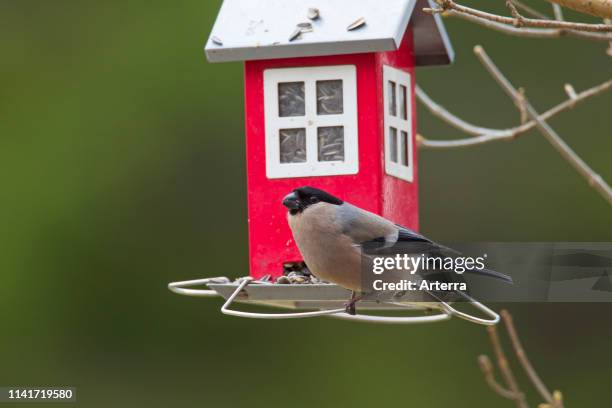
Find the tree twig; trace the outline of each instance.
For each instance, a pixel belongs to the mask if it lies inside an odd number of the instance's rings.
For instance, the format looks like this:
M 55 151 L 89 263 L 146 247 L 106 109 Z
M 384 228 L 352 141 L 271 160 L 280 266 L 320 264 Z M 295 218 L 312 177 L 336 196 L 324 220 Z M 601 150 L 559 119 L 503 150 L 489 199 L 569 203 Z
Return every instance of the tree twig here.
M 518 408 L 528 408 L 524 395 L 519 388 L 513 373 L 510 367 L 500 342 L 498 334 L 495 326 L 489 326 L 487 329 L 499 369 L 506 384 L 514 398 L 513 398 Z
M 568 162 L 587 180 L 588 184 L 601 194 L 605 198 L 609 204 L 612 204 L 612 188 L 603 180 L 601 176 L 593 171 L 588 164 L 577 155 L 546 122 L 538 113 L 527 99 L 523 98 L 522 102 L 529 117 L 535 122 L 535 126 L 558 152 Z M 521 100 L 519 92 L 509 81 L 497 67 L 486 53 L 481 46 L 475 46 L 474 52 L 486 69 L 508 95 L 516 102 Z
M 500 313 L 504 322 L 507 331 L 513 348 L 520 364 L 534 386 L 543 399 L 554 407 L 563 408 L 562 402 L 560 398 L 554 398 L 533 367 L 529 360 L 517 334 L 516 330 L 513 324 L 512 318 L 507 310 L 502 310 Z
M 487 383 L 494 392 L 503 397 L 508 399 L 515 400 L 519 398 L 516 394 L 500 385 L 495 378 L 492 364 L 487 355 L 480 355 L 478 358 L 479 365 L 484 377 Z
M 509 366 L 495 326 L 489 326 L 487 329 L 492 347 L 496 357 L 496 361 L 499 368 L 509 389 L 505 388 L 496 381 L 493 372 L 493 367 L 489 359 L 486 355 L 480 355 L 478 358 L 479 365 L 487 383 L 492 390 L 502 397 L 514 400 L 518 408 L 523 408 L 527 407 L 527 401 L 524 394 L 519 388 L 515 378 Z M 541 379 L 537 374 L 528 359 L 519 339 L 512 321 L 512 318 L 508 311 L 502 310 L 500 313 L 505 326 L 513 348 L 518 359 L 529 379 L 536 388 L 546 403 L 538 405 L 540 407 L 557 408 L 563 408 L 563 398 L 561 392 L 556 390 L 551 394 Z
M 612 35 L 609 33 L 600 33 L 554 28 L 528 28 L 524 27 L 518 28 L 511 25 L 505 24 L 468 14 L 455 11 L 456 10 L 448 10 L 442 14 L 448 16 L 457 17 L 480 25 L 493 30 L 509 35 L 530 38 L 541 38 L 556 39 L 564 37 L 574 37 L 588 40 L 612 42 Z M 432 9 L 423 9 L 426 11 Z
M 433 115 L 468 134 L 476 135 L 487 134 L 494 134 L 501 133 L 502 130 L 495 129 L 477 126 L 470 123 L 456 116 L 431 99 L 420 86 L 416 85 L 415 89 L 415 93 L 419 101 L 425 105 L 425 106 Z
M 458 4 L 451 0 L 436 0 L 440 8 L 435 10 L 429 9 L 425 10 L 429 12 L 437 12 L 451 10 L 471 15 L 496 22 L 509 25 L 513 25 L 517 27 L 554 28 L 591 32 L 612 32 L 612 25 L 604 24 L 579 23 L 553 20 L 549 20 L 526 18 L 519 15 L 518 14 L 512 17 L 501 16 Z
M 536 124 L 534 120 L 531 120 L 522 125 L 506 129 L 495 129 L 477 126 L 470 123 L 456 116 L 430 98 L 424 90 L 417 85 L 415 88 L 417 98 L 432 114 L 454 127 L 468 134 L 476 136 L 468 138 L 451 140 L 433 140 L 427 139 L 421 136 L 418 140 L 419 147 L 444 149 L 446 148 L 467 147 L 495 141 L 508 140 L 512 140 L 519 137 L 534 128 Z M 564 111 L 572 108 L 578 104 L 590 98 L 612 89 L 612 79 L 603 83 L 576 94 L 574 98 L 565 101 L 548 110 L 540 115 L 542 119 L 547 120 Z
M 506 6 L 510 9 L 511 15 L 512 15 L 514 19 L 513 24 L 515 27 L 523 27 L 524 25 L 524 19 L 525 19 L 519 12 L 517 8 L 514 4 L 512 0 L 506 0 Z

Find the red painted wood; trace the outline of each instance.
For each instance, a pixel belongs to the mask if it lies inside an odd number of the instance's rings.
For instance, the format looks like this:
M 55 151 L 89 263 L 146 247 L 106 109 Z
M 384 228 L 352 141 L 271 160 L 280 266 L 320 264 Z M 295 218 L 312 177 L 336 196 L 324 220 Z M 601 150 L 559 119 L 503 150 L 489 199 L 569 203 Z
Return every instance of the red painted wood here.
M 416 183 L 407 183 L 384 174 L 382 127 L 382 74 L 380 70 L 383 63 L 407 69 L 413 74 L 412 35 L 407 33 L 398 52 L 361 54 L 254 61 L 246 61 L 245 66 L 246 132 L 247 158 L 247 175 L 249 226 L 250 273 L 256 279 L 266 274 L 281 275 L 283 262 L 302 260 L 292 237 L 286 219 L 286 210 L 281 203 L 283 197 L 295 188 L 306 185 L 323 189 L 345 200 L 370 211 L 387 216 L 391 219 L 411 227 L 417 227 Z M 263 80 L 263 70 L 271 68 L 317 66 L 325 65 L 356 65 L 357 74 L 359 171 L 356 175 L 305 177 L 281 179 L 267 179 L 265 169 L 265 134 Z

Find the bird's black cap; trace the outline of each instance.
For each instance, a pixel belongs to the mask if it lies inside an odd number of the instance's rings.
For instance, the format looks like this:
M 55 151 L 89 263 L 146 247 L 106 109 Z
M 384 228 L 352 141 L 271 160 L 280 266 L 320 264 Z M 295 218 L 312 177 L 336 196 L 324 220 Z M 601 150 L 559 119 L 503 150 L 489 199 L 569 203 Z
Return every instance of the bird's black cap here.
M 325 202 L 336 205 L 342 205 L 343 201 L 332 195 L 320 189 L 315 188 L 307 186 L 303 186 L 294 190 L 300 199 L 311 199 L 314 197 L 320 201 Z
M 313 204 L 320 202 L 324 202 L 335 205 L 339 205 L 343 204 L 343 201 L 322 190 L 312 187 L 304 186 L 295 189 L 283 199 L 283 205 L 288 208 L 291 214 L 296 214 L 301 212 Z

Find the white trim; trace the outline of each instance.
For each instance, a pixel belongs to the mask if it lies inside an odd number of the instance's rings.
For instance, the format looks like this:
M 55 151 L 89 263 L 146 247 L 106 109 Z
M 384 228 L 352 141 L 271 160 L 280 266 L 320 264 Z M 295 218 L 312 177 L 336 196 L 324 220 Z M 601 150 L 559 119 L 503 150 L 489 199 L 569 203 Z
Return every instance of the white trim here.
M 358 170 L 358 151 L 356 69 L 354 65 L 268 69 L 264 71 L 264 102 L 265 124 L 266 174 L 268 178 L 282 178 L 356 174 Z M 317 128 L 326 126 L 344 126 L 344 162 L 318 162 L 317 151 Z M 278 84 L 284 82 L 305 82 L 305 116 L 279 117 L 278 110 Z M 279 130 L 288 128 L 306 128 L 306 163 L 280 163 Z M 343 113 L 336 115 L 317 115 L 316 82 L 323 80 L 343 80 Z
M 412 115 L 411 81 L 410 74 L 404 71 L 385 65 L 383 67 L 383 84 L 382 84 L 384 96 L 383 117 L 385 155 L 384 153 L 385 167 L 385 172 L 388 174 L 412 183 L 414 177 L 413 160 L 413 152 Z M 396 137 L 397 155 L 397 162 L 392 162 L 390 154 L 391 150 L 389 141 L 391 136 L 390 127 L 397 129 Z M 389 109 L 391 98 L 389 94 L 389 81 L 394 81 L 396 89 L 395 91 L 396 101 L 396 115 L 391 115 Z M 406 119 L 402 119 L 400 102 L 401 98 L 400 93 L 400 85 L 406 87 L 406 96 L 405 100 L 406 108 Z M 407 133 L 407 165 L 402 164 L 402 132 Z

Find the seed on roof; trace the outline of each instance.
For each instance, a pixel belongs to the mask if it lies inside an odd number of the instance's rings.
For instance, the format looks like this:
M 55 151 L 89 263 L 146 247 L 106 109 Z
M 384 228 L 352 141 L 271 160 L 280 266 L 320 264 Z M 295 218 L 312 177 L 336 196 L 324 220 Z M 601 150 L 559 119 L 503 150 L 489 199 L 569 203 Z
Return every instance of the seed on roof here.
M 359 28 L 365 25 L 366 23 L 366 21 L 364 17 L 361 17 L 352 23 L 347 27 L 347 31 L 351 31 Z
M 317 8 L 309 8 L 308 11 L 307 17 L 311 20 L 317 20 L 320 16 L 319 9 Z
M 223 43 L 221 39 L 215 36 L 212 36 L 211 39 L 214 44 L 221 46 L 223 45 Z
M 309 22 L 302 22 L 297 24 L 297 27 L 303 29 L 312 29 L 312 24 Z
M 292 33 L 289 38 L 289 40 L 290 42 L 298 38 L 300 35 L 302 31 L 303 30 L 299 27 L 297 27 Z

